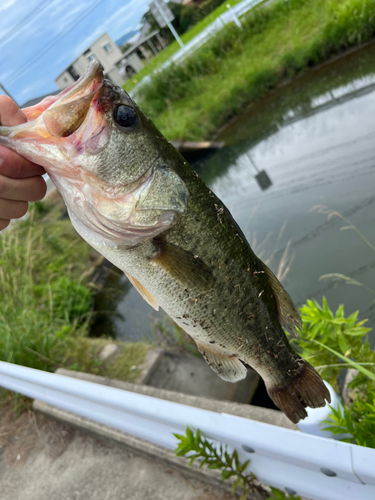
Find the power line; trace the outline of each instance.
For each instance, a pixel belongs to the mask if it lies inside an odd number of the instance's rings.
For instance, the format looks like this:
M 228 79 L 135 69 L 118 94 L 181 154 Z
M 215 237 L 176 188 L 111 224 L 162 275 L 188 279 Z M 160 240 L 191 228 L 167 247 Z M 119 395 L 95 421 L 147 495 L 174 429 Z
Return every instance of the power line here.
M 3 92 L 7 95 L 15 102 L 16 102 L 15 100 L 9 93 L 4 86 L 0 83 L 0 89 L 4 91 Z
M 16 26 L 9 30 L 6 34 L 1 37 L 0 38 L 0 44 L 2 44 L 14 36 L 21 28 L 27 24 L 42 11 L 46 7 L 52 2 L 52 0 L 48 0 L 42 2 L 29 14 L 20 21 Z
M 85 10 L 83 14 L 76 20 L 76 22 L 69 26 L 69 28 L 65 30 L 61 33 L 46 46 L 45 49 L 38 53 L 34 58 L 30 59 L 26 65 L 25 65 L 17 72 L 13 76 L 7 83 L 7 85 L 12 83 L 22 74 L 38 59 L 43 55 L 56 43 L 64 36 L 76 26 L 83 18 L 87 17 L 88 13 L 95 9 L 98 5 L 105 0 L 97 0 L 90 8 Z

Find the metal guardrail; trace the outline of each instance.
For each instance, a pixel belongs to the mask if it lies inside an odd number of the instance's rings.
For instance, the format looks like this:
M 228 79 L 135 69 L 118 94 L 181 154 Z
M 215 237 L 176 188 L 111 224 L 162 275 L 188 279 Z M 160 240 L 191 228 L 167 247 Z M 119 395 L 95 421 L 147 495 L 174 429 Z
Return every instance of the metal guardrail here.
M 249 470 L 262 482 L 282 489 L 286 488 L 312 500 L 375 500 L 375 450 L 306 434 L 222 413 L 217 413 L 89 382 L 6 363 L 0 361 L 0 386 L 39 400 L 169 449 L 175 449 L 177 442 L 172 433 L 183 433 L 187 425 L 194 429 L 199 428 L 204 436 L 237 449 L 241 462 L 250 459 Z

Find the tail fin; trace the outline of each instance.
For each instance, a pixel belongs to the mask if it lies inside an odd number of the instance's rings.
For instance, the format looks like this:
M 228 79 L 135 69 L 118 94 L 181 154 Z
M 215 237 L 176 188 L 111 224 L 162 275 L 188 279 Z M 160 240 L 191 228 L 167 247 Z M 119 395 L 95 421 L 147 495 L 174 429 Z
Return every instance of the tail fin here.
M 309 363 L 304 360 L 301 368 L 295 377 L 287 386 L 275 386 L 267 387 L 268 394 L 276 405 L 280 408 L 293 423 L 297 423 L 307 416 L 306 407 L 314 408 L 326 406 L 325 399 L 329 403 L 331 402 L 330 393 L 319 375 Z

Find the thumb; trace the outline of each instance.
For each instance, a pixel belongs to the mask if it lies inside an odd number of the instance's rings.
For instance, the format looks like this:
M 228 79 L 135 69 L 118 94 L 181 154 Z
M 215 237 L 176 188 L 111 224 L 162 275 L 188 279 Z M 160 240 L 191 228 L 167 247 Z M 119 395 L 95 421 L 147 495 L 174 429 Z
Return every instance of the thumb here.
M 13 126 L 18 125 L 27 122 L 27 119 L 25 115 L 22 111 L 17 105 L 10 97 L 6 96 L 0 96 L 0 125 Z

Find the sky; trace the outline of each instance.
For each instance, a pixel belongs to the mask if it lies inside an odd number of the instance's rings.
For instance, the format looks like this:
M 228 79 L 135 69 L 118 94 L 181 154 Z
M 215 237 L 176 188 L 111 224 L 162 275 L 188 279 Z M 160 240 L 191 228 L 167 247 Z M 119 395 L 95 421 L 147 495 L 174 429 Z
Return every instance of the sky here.
M 143 14 L 148 8 L 149 0 L 27 0 L 0 0 L 0 82 L 20 106 L 30 99 L 47 94 L 58 88 L 54 81 L 56 77 L 100 36 L 106 31 L 115 41 L 129 31 L 137 27 Z

